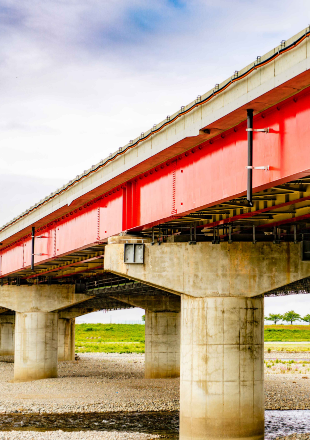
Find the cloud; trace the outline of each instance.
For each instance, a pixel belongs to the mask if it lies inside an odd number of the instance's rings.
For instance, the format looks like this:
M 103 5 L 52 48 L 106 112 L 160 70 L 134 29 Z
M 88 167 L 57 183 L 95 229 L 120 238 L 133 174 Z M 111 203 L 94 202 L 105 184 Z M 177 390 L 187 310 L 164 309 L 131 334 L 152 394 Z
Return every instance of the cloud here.
M 1 226 L 21 213 L 44 197 L 63 185 L 63 181 L 59 179 L 39 178 L 24 176 L 1 174 L 0 177 L 0 206 L 2 207 L 0 211 L 0 224 Z
M 289 0 L 271 1 L 221 0 L 159 0 L 153 3 L 142 0 L 90 0 L 86 2 L 81 0 L 16 0 L 0 0 L 0 90 L 1 96 L 0 117 L 0 173 L 11 174 L 15 176 L 69 180 L 175 111 L 229 76 L 269 49 L 305 26 L 304 19 L 310 13 L 310 4 L 301 0 L 295 0 L 293 11 Z M 8 198 L 4 206 L 12 203 Z
M 293 310 L 297 313 L 303 316 L 310 314 L 310 294 L 299 294 L 297 295 L 292 295 L 273 297 L 266 297 L 264 301 L 265 303 L 265 316 L 269 316 L 270 313 L 275 314 L 283 314 L 289 311 Z M 300 325 L 304 322 L 299 322 Z

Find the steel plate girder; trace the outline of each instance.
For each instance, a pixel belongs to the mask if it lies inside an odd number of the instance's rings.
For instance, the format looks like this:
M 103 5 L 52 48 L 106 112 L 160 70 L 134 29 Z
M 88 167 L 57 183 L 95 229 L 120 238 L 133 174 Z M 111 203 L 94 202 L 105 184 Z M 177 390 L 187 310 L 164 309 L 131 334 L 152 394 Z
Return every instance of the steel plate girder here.
M 247 143 L 246 120 L 238 125 L 206 142 L 166 161 L 94 200 L 90 200 L 80 207 L 38 229 L 35 234 L 46 238 L 35 238 L 35 264 L 48 261 L 71 252 L 104 242 L 111 236 L 130 229 L 140 230 L 148 226 L 208 207 L 245 195 L 247 184 Z M 253 171 L 253 193 L 305 176 L 310 174 L 310 156 L 309 152 L 310 136 L 310 90 L 306 90 L 261 113 L 254 116 L 254 128 L 269 128 L 269 133 L 254 132 L 253 166 L 270 166 L 269 171 Z M 30 267 L 31 237 L 28 235 L 1 250 L 0 259 L 0 277 Z

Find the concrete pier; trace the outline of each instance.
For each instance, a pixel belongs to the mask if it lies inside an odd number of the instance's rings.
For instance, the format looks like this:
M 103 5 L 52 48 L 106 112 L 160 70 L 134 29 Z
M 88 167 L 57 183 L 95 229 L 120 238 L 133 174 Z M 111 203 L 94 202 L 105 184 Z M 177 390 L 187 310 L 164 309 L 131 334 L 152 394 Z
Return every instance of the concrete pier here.
M 180 318 L 181 312 L 152 312 L 146 309 L 145 334 L 145 378 L 149 378 L 153 379 L 160 378 L 171 378 L 180 376 Z
M 58 321 L 58 361 L 73 361 L 75 358 L 75 318 L 69 319 L 59 318 Z
M 180 328 L 181 300 L 180 296 L 174 295 L 161 295 L 157 294 L 133 295 L 117 294 L 112 297 L 127 304 L 145 309 L 145 378 L 155 379 L 156 378 L 171 378 L 180 376 L 180 345 L 181 333 Z
M 224 297 L 195 298 L 184 295 L 182 301 L 181 347 L 180 434 L 180 440 L 233 439 L 263 440 L 264 436 L 264 398 L 263 375 L 263 297 L 250 298 Z
M 10 355 L 10 356 L 14 355 L 14 343 L 15 339 L 14 335 L 15 331 L 15 315 L 5 315 L 1 314 L 0 317 L 0 356 L 6 356 Z
M 28 313 L 16 313 L 15 336 L 15 351 L 14 374 L 14 380 L 21 381 L 34 380 L 55 377 L 57 377 L 58 345 L 58 313 L 36 312 L 30 312 Z
M 70 308 L 91 298 L 81 293 L 75 293 L 75 285 L 35 285 L 5 285 L 0 287 L 1 306 L 16 311 L 15 326 L 15 350 L 14 379 L 18 381 L 34 380 L 52 377 L 57 377 L 58 345 L 58 314 L 63 318 L 74 318 L 70 316 L 63 316 L 63 312 L 58 312 L 66 308 Z M 73 356 L 72 322 L 60 324 L 63 338 L 61 356 L 68 358 Z M 70 340 L 70 330 L 71 332 L 71 343 Z

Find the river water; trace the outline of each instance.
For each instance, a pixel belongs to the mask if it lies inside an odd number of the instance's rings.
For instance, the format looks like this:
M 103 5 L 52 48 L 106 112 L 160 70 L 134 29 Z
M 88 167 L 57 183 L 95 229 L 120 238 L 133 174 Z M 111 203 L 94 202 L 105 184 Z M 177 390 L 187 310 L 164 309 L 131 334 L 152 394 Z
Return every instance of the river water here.
M 28 414 L 16 413 L 0 415 L 0 431 L 24 430 L 45 431 L 52 431 L 60 429 L 66 431 L 79 431 L 83 430 L 90 431 L 94 430 L 99 431 L 115 431 L 136 432 L 154 434 L 158 434 L 170 439 L 178 439 L 179 415 L 178 411 L 170 412 L 139 412 L 125 413 L 121 412 L 101 413 L 77 413 L 55 414 Z M 310 433 L 310 410 L 293 410 L 287 411 L 269 410 L 265 412 L 265 440 L 271 440 L 280 436 L 284 436 L 295 433 Z

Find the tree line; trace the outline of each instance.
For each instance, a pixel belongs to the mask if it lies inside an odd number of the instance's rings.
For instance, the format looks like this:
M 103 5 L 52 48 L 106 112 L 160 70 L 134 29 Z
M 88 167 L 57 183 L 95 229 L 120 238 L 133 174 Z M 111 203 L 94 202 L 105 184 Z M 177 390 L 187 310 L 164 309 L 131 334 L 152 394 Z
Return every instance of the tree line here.
M 310 314 L 308 314 L 303 317 L 299 315 L 299 314 L 292 310 L 287 312 L 283 314 L 269 314 L 269 316 L 264 318 L 267 321 L 272 321 L 276 326 L 277 322 L 281 322 L 279 321 L 289 322 L 292 326 L 293 322 L 300 321 L 308 322 L 306 323 L 310 324 Z

